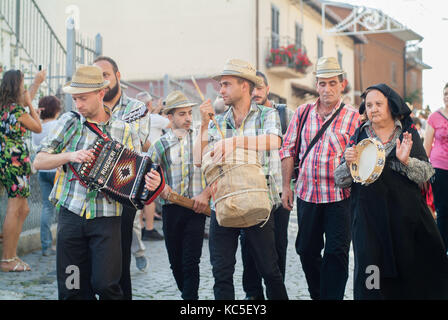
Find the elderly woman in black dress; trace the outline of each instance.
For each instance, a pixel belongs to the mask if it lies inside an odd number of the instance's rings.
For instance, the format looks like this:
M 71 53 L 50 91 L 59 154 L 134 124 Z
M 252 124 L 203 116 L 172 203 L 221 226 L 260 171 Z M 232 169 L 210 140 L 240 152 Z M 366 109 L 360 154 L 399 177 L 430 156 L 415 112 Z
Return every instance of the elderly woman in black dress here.
M 410 117 L 411 111 L 397 93 L 385 84 L 378 84 L 368 88 L 362 96 L 364 100 L 359 109 L 360 114 L 367 113 L 367 121 L 361 124 L 353 136 L 335 173 L 336 186 L 346 188 L 351 187 L 351 206 L 353 213 L 353 244 L 355 259 L 354 284 L 354 299 L 448 299 L 448 259 L 444 245 L 434 220 L 422 196 L 419 185 L 429 180 L 435 171 L 429 162 L 418 133 Z M 382 143 L 386 151 L 386 162 L 379 178 L 368 186 L 353 182 L 349 168 L 350 164 L 357 159 L 356 144 L 366 138 L 376 139 Z

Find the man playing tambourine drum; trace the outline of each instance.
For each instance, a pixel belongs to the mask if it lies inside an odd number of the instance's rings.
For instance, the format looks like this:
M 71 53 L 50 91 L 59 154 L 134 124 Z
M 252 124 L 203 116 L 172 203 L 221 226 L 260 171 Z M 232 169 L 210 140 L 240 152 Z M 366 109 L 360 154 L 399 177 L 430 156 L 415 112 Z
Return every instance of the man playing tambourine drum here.
M 351 187 L 351 208 L 354 217 L 353 228 L 353 244 L 355 259 L 354 290 L 354 299 L 448 299 L 448 260 L 445 248 L 434 220 L 422 195 L 419 185 L 429 180 L 435 171 L 429 162 L 419 135 L 410 117 L 411 111 L 397 93 L 385 84 L 378 84 L 368 88 L 362 96 L 364 100 L 359 109 L 360 114 L 367 113 L 367 121 L 360 126 L 351 138 L 343 159 L 335 172 L 335 184 L 342 188 Z M 357 161 L 358 155 L 355 145 L 367 138 L 379 140 L 386 152 L 385 165 L 377 180 L 368 185 L 354 183 L 349 168 L 350 164 Z M 376 266 L 379 271 L 378 285 L 368 289 L 366 284 L 371 273 L 369 266 Z

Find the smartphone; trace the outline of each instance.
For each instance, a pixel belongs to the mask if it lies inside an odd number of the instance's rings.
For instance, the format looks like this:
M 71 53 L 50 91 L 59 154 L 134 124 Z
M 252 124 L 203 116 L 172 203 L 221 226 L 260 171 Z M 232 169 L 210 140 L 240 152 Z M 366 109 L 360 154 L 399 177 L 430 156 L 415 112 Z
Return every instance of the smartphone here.
M 42 69 L 42 65 L 39 65 L 38 68 L 39 71 L 43 70 Z

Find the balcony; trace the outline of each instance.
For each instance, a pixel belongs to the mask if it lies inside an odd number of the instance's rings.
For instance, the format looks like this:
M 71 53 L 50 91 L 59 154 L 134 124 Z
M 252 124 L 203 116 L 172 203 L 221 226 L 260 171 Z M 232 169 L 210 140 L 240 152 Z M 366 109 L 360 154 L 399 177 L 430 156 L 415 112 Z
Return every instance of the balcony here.
M 305 77 L 308 73 L 312 64 L 309 60 L 305 52 L 302 51 L 302 49 L 293 44 L 289 45 L 270 49 L 266 62 L 267 71 L 272 74 L 284 79 L 300 79 Z

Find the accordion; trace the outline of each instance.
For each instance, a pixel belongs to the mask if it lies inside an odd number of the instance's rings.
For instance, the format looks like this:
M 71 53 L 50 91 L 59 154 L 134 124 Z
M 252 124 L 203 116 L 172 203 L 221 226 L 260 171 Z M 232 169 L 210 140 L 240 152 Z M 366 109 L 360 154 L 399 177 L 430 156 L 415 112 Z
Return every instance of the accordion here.
M 161 192 L 164 188 L 165 184 L 163 173 L 160 167 L 153 164 L 151 160 L 148 156 L 142 156 L 134 151 L 130 150 L 120 143 L 109 139 L 98 138 L 93 146 L 95 159 L 89 162 L 83 162 L 77 172 L 72 168 L 75 174 L 84 186 L 91 190 L 96 190 L 102 192 L 107 197 L 119 202 L 126 206 L 137 209 L 141 209 L 147 204 L 151 203 Z M 160 185 L 155 191 L 151 192 L 145 188 L 145 176 L 152 168 L 158 171 L 162 180 Z

